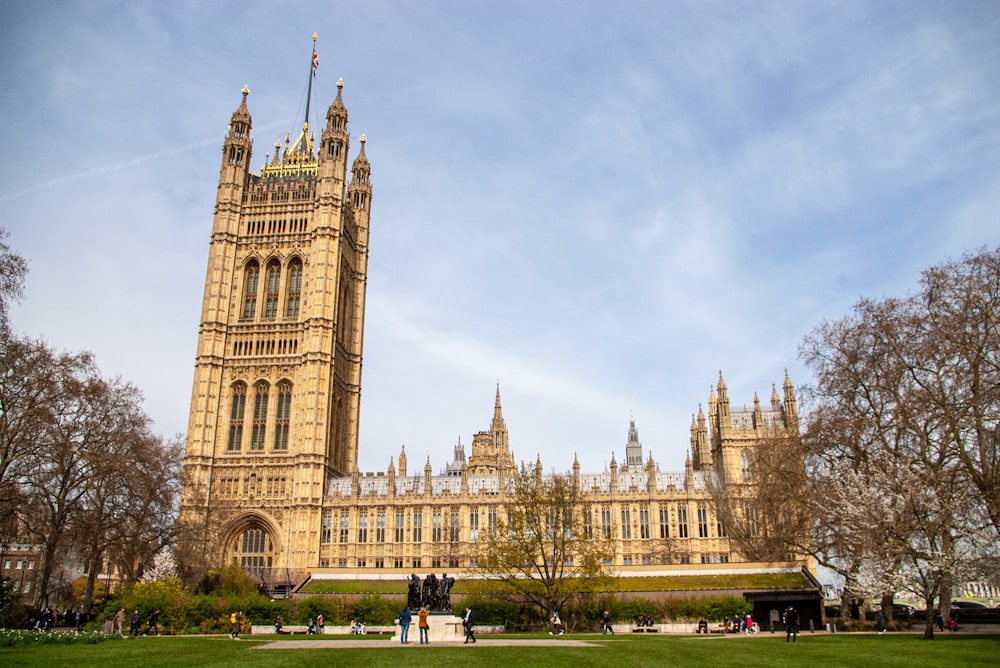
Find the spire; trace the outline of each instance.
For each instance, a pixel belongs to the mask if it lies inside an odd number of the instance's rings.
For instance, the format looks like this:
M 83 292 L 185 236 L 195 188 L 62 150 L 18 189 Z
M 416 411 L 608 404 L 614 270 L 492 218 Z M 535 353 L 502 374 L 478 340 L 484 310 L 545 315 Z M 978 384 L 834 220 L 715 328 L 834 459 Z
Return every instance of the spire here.
M 496 384 L 495 406 L 493 419 L 495 423 L 498 420 L 502 421 L 502 410 L 501 401 L 499 379 Z
M 509 454 L 508 441 L 508 433 L 502 413 L 499 379 L 496 385 L 496 389 L 494 413 L 491 423 L 490 431 L 494 439 L 494 446 L 498 454 Z
M 774 383 L 772 383 L 772 392 L 770 396 L 771 406 L 772 410 L 779 410 L 781 405 L 781 401 L 780 397 L 777 392 L 776 387 Z
M 786 368 L 783 386 L 785 410 L 785 422 L 787 427 L 798 427 L 797 403 L 793 385 Z
M 626 456 L 625 467 L 639 469 L 642 467 L 642 445 L 639 439 L 634 418 L 630 410 L 630 422 L 628 436 L 628 440 L 626 446 Z

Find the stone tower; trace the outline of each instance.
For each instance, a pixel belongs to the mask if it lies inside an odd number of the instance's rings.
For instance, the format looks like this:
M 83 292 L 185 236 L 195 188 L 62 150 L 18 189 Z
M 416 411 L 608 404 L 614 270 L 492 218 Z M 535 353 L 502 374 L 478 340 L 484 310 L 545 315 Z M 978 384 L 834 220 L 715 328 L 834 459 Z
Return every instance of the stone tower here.
M 196 357 L 187 443 L 180 519 L 190 545 L 207 563 L 237 563 L 268 576 L 317 564 L 322 503 L 327 479 L 356 472 L 371 195 L 370 170 L 362 134 L 360 152 L 349 167 L 348 114 L 342 99 L 343 81 L 338 82 L 336 99 L 328 108 L 318 147 L 309 126 L 309 101 L 301 131 L 293 143 L 288 135 L 257 173 L 251 171 L 252 141 L 247 88 L 232 118 L 223 146 Z M 308 96 L 315 73 L 315 35 Z
M 693 456 L 693 467 L 698 470 L 715 470 L 723 482 L 738 484 L 752 482 L 753 450 L 770 438 L 784 436 L 799 437 L 797 402 L 793 386 L 786 369 L 781 397 L 772 385 L 769 408 L 763 408 L 756 392 L 752 407 L 743 406 L 734 410 L 730 405 L 727 387 L 720 370 L 717 386 L 709 393 L 708 428 L 705 416 L 700 407 L 697 417 L 692 420 L 690 445 Z

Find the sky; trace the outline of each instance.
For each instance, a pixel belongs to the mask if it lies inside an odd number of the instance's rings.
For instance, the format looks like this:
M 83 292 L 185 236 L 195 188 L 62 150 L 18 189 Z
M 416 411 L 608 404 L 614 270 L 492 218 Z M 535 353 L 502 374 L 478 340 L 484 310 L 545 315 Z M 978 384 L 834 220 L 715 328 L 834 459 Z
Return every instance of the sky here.
M 645 447 L 664 471 L 683 471 L 691 420 L 723 372 L 734 408 L 768 398 L 787 372 L 800 390 L 813 381 L 798 355 L 802 339 L 824 321 L 845 318 L 859 299 L 906 295 L 927 267 L 1000 242 L 1000 2 L 838 1 L 557 1 L 127 2 L 0 2 L 0 217 L 9 245 L 30 262 L 24 298 L 11 312 L 14 327 L 59 349 L 92 351 L 102 372 L 139 386 L 158 433 L 168 438 L 186 431 L 221 145 L 244 84 L 253 121 L 253 172 L 302 121 L 314 31 L 319 61 L 310 114 L 317 128 L 342 77 L 354 158 L 363 132 L 372 170 L 373 195 L 359 450 L 361 471 L 383 471 L 405 443 L 410 467 L 444 469 L 459 438 L 471 454 L 472 434 L 489 428 L 498 382 L 512 450 L 519 461 L 540 458 L 547 470 L 568 471 L 575 452 L 585 473 L 624 458 L 630 415 Z

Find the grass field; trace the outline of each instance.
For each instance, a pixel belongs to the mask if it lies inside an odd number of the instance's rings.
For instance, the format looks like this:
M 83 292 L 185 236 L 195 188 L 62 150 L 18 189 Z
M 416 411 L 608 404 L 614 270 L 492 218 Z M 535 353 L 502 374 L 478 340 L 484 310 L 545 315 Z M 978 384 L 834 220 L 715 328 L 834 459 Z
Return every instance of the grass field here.
M 923 668 L 934 666 L 996 666 L 1000 661 L 1000 636 L 970 636 L 943 634 L 928 642 L 913 634 L 874 634 L 801 635 L 797 643 L 789 644 L 779 634 L 754 637 L 642 636 L 610 636 L 575 634 L 563 638 L 593 642 L 594 647 L 556 646 L 489 647 L 490 636 L 476 645 L 411 645 L 403 647 L 384 638 L 370 637 L 364 648 L 309 649 L 318 637 L 304 637 L 296 642 L 302 649 L 260 651 L 252 648 L 268 641 L 267 636 L 234 642 L 225 636 L 140 638 L 135 640 L 111 640 L 95 645 L 61 645 L 0 649 L 0 666 L 105 666 L 195 666 L 208 667 L 301 666 L 363 668 L 426 666 L 437 668 L 518 666 L 536 668 L 560 667 L 587 668 L 680 666 L 704 666 L 712 668 L 855 666 Z M 551 639 L 547 636 L 507 635 L 501 638 Z M 357 635 L 342 638 L 357 641 Z

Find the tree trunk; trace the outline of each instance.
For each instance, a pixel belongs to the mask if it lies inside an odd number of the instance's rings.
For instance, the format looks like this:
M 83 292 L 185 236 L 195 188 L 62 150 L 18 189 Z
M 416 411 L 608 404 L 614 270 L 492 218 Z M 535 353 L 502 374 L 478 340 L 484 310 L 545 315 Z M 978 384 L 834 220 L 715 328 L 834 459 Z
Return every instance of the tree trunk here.
M 934 597 L 925 598 L 926 618 L 925 627 L 923 635 L 923 639 L 934 640 L 934 626 L 935 622 L 934 605 Z

